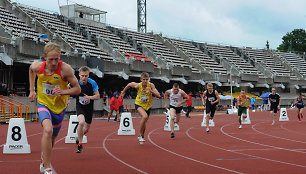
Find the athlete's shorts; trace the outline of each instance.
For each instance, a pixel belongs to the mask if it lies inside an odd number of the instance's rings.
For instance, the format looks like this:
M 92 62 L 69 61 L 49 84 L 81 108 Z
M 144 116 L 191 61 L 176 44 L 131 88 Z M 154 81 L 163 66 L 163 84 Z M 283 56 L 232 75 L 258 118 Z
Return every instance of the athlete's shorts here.
M 38 111 L 39 118 L 41 123 L 46 119 L 50 119 L 52 123 L 53 129 L 53 136 L 57 136 L 61 128 L 62 122 L 63 121 L 66 110 L 66 108 L 59 114 L 55 114 L 52 112 L 45 106 L 38 103 L 37 109 Z
M 304 104 L 299 103 L 295 105 L 297 106 L 296 107 L 299 109 L 304 108 Z
M 247 107 L 238 107 L 238 116 L 241 116 L 243 114 L 247 114 Z
M 169 109 L 171 108 L 175 109 L 176 113 L 181 113 L 181 112 L 183 108 L 183 106 L 177 107 L 171 105 L 170 104 Z
M 93 109 L 83 108 L 85 107 L 76 106 L 76 112 L 78 116 L 82 114 L 83 116 L 84 114 L 85 121 L 87 124 L 91 124 L 93 115 Z
M 119 113 L 125 112 L 124 111 L 124 107 L 123 106 L 119 106 Z
M 216 105 L 206 105 L 206 114 L 209 114 L 211 118 L 213 118 L 216 110 Z
M 146 110 L 143 108 L 147 114 L 149 118 L 150 114 L 151 108 L 147 110 Z M 135 103 L 135 108 L 137 111 L 139 107 L 141 107 L 142 109 L 142 107 L 138 105 L 136 104 Z
M 271 105 L 270 107 L 270 111 L 274 111 L 275 115 L 276 114 L 278 110 L 278 106 L 275 106 Z

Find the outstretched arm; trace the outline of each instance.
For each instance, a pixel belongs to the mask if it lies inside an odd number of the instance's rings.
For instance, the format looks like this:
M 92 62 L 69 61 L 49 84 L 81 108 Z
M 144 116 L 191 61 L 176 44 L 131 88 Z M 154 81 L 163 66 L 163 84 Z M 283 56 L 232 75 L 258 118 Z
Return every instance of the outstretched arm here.
M 40 67 L 42 63 L 40 62 L 36 62 L 32 63 L 29 69 L 29 79 L 30 89 L 30 93 L 28 97 L 30 102 L 31 102 L 35 101 L 36 95 L 36 93 L 34 89 L 35 85 L 35 79 Z
M 152 94 L 156 97 L 159 98 L 161 97 L 160 94 L 157 89 L 156 89 L 154 84 L 152 83 L 150 83 L 150 86 Z
M 134 88 L 138 90 L 139 88 L 139 84 L 135 82 L 132 82 L 126 85 L 126 86 L 121 92 L 120 96 L 123 98 L 127 90 L 132 87 L 133 88 Z
M 202 98 L 201 96 L 203 106 L 205 106 L 205 103 L 204 98 L 206 95 L 206 91 L 205 91 L 202 96 Z
M 170 92 L 171 91 L 167 90 L 164 95 L 164 108 L 168 109 L 166 108 L 168 108 L 167 102 Z
M 183 91 L 181 91 L 181 94 L 183 97 L 184 98 L 181 102 L 177 103 L 177 106 L 179 106 L 188 101 L 189 99 L 188 95 Z

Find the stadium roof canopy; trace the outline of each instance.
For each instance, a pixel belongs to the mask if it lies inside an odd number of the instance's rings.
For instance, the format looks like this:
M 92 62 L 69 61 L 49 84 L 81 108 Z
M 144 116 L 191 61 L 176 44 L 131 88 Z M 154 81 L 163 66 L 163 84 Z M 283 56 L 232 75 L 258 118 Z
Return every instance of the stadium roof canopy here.
M 75 8 L 76 13 L 77 12 L 81 12 L 85 14 L 96 15 L 102 14 L 106 14 L 108 12 L 100 10 L 92 8 L 92 7 L 85 6 L 80 4 L 74 4 Z

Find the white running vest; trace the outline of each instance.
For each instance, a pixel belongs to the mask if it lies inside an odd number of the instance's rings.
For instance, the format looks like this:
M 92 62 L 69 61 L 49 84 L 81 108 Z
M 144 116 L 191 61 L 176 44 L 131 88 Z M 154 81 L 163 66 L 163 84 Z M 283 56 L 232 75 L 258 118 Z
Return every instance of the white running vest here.
M 176 107 L 178 107 L 176 105 L 177 103 L 182 101 L 183 99 L 182 95 L 181 94 L 181 89 L 178 90 L 180 91 L 176 94 L 173 93 L 173 89 L 171 89 L 170 98 L 170 105 Z M 178 106 L 179 107 L 182 105 Z

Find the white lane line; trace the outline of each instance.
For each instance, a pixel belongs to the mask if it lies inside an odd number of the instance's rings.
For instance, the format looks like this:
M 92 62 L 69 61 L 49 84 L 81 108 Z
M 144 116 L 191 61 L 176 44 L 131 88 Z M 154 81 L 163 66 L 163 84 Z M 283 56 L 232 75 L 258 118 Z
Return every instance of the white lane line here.
M 202 144 L 218 149 L 234 153 L 246 156 L 255 158 L 259 158 L 265 160 L 279 163 L 284 164 L 295 166 L 299 167 L 306 168 L 306 166 L 301 165 L 297 164 L 295 164 L 287 162 L 280 161 L 271 159 L 258 156 L 252 155 L 247 154 L 235 151 L 234 151 L 227 149 L 223 148 L 213 145 L 206 143 L 194 138 L 195 137 L 190 136 L 189 132 L 191 128 L 189 128 L 186 132 L 187 136 L 193 140 L 201 144 Z
M 111 133 L 104 138 L 103 142 L 103 146 L 102 146 L 107 153 L 113 158 L 125 165 L 141 173 L 146 174 L 148 173 L 146 172 L 145 172 L 125 162 L 120 159 L 114 155 L 107 149 L 106 145 L 106 141 L 108 138 L 109 137 L 113 134 L 117 132 L 112 132 L 114 133 Z
M 300 143 L 306 144 L 306 142 L 302 141 L 294 140 L 286 138 L 281 137 L 268 134 L 262 132 L 257 130 L 255 127 L 257 124 L 263 123 L 265 122 L 259 122 L 261 123 L 257 123 L 253 125 L 252 124 L 252 129 L 256 132 L 263 135 L 268 136 L 279 139 L 290 141 Z
M 302 152 L 295 150 L 285 148 L 269 145 L 268 145 L 260 143 L 254 142 L 247 140 L 236 137 L 229 134 L 224 131 L 223 128 L 229 125 L 230 125 L 232 124 L 227 124 L 223 126 L 222 126 L 220 130 L 221 130 L 221 132 L 227 136 L 228 136 L 235 139 L 246 142 L 253 144 L 254 144 L 267 147 L 278 149 L 288 151 L 300 153 L 306 154 L 306 152 Z
M 201 161 L 185 156 L 174 152 L 162 147 L 158 145 L 154 142 L 153 142 L 151 138 L 151 134 L 158 129 L 162 129 L 161 128 L 157 128 L 153 130 L 148 134 L 148 138 L 151 143 L 155 146 L 165 151 L 175 155 L 186 159 L 189 160 L 202 164 L 210 166 L 216 168 L 224 170 L 230 172 L 234 173 L 238 173 L 241 174 L 242 172 L 235 171 L 230 169 L 225 168 L 211 164 Z

